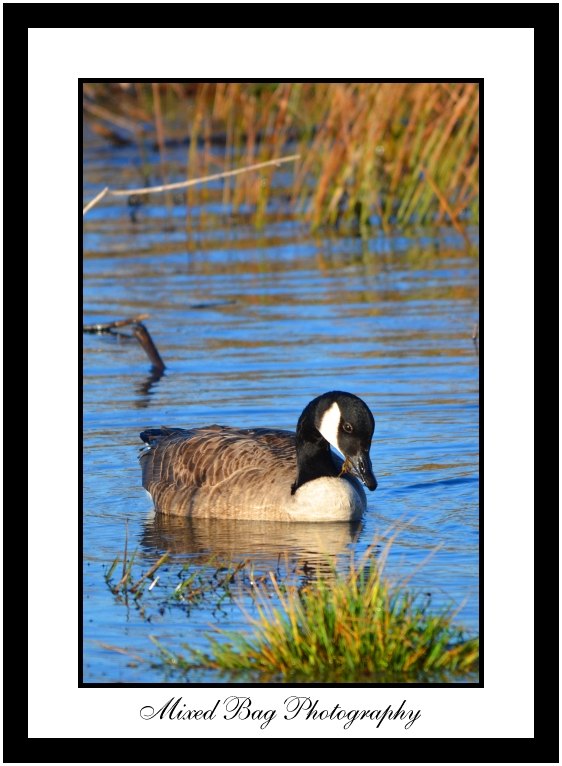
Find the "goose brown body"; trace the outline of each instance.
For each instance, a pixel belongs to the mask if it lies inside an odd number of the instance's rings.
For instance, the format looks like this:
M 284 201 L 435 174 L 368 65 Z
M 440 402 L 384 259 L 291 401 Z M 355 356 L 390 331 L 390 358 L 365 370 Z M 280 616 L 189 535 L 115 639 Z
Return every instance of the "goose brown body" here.
M 306 424 L 300 428 L 306 409 L 295 432 L 266 428 L 241 429 L 216 425 L 192 429 L 166 428 L 145 430 L 140 436 L 149 446 L 141 455 L 142 483 L 151 496 L 157 512 L 199 518 L 266 519 L 280 521 L 352 521 L 360 518 L 366 506 L 366 498 L 360 481 L 349 473 L 342 474 L 343 461 L 332 453 L 328 443 L 318 431 L 315 443 L 311 446 L 311 436 L 301 436 Z M 303 469 L 302 451 L 316 450 Z M 306 442 L 299 453 L 299 439 Z
M 325 477 L 306 484 L 292 496 L 291 489 L 297 470 L 295 434 L 289 431 L 270 429 L 239 429 L 214 425 L 198 429 L 161 429 L 155 445 L 141 456 L 144 487 L 152 496 L 157 512 L 203 518 L 226 518 L 312 521 L 321 516 L 325 520 L 355 520 L 360 518 L 365 506 L 365 494 L 359 481 L 352 476 Z M 332 496 L 330 518 L 326 518 L 326 508 L 319 505 L 326 491 L 339 499 L 335 504 Z M 341 471 L 342 461 L 333 456 L 335 473 Z M 314 489 L 319 490 L 317 503 L 308 497 Z

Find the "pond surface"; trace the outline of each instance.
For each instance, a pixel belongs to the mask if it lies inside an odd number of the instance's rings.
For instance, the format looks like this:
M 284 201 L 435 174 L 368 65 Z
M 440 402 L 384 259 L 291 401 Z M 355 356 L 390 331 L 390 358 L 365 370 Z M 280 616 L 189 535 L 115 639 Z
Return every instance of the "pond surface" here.
M 223 203 L 220 182 L 207 188 L 202 202 L 187 213 L 184 198 L 155 196 L 133 212 L 122 199 L 104 200 L 86 216 L 84 232 L 84 321 L 90 323 L 150 313 L 146 323 L 167 366 L 164 377 L 151 376 L 148 361 L 136 339 L 84 334 L 84 682 L 223 681 L 210 670 L 188 678 L 167 673 L 138 660 L 156 654 L 150 635 L 169 649 L 206 647 L 206 635 L 215 627 L 240 631 L 247 621 L 235 602 L 211 593 L 192 604 L 164 601 L 188 571 L 195 574 L 210 558 L 214 572 L 227 562 L 248 560 L 254 578 L 285 566 L 287 577 L 304 578 L 326 565 L 326 554 L 337 555 L 340 570 L 375 541 L 379 546 L 395 535 L 384 569 L 391 579 L 408 578 L 411 587 L 430 593 L 434 610 L 453 603 L 459 610 L 457 619 L 472 635 L 478 632 L 478 396 L 479 362 L 471 331 L 478 317 L 478 264 L 456 233 L 445 230 L 413 236 L 385 235 L 375 228 L 369 241 L 332 232 L 312 235 L 282 204 L 291 174 L 280 171 L 274 176 L 278 192 L 261 232 L 252 227 L 244 210 L 233 215 Z M 159 425 L 200 426 L 215 422 L 244 427 L 260 425 L 293 429 L 306 402 L 333 388 L 361 395 L 375 414 L 376 428 L 371 457 L 380 487 L 368 496 L 368 508 L 362 524 L 289 524 L 157 518 L 140 483 L 139 431 Z M 84 200 L 89 200 L 102 186 L 144 183 L 136 169 L 134 148 L 111 148 L 93 138 L 85 143 Z M 160 580 L 138 603 L 117 599 L 104 580 L 104 571 L 123 551 L 127 524 L 129 555 L 136 550 L 134 571 L 140 576 L 167 550 L 171 558 L 158 570 Z M 177 151 L 177 179 L 186 153 Z M 252 614 L 253 602 L 247 596 L 244 605 Z

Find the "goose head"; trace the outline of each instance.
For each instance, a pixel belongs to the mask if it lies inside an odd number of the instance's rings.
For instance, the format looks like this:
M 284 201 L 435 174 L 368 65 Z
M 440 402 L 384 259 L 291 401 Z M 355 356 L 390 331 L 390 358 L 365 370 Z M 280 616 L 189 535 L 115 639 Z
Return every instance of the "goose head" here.
M 297 426 L 297 454 L 298 474 L 293 491 L 307 481 L 322 476 L 334 475 L 333 462 L 331 458 L 329 444 L 344 457 L 343 471 L 348 471 L 360 479 L 369 490 L 374 491 L 377 487 L 377 481 L 373 471 L 369 453 L 375 426 L 374 418 L 368 406 L 358 397 L 347 392 L 333 391 L 321 395 L 309 403 L 299 419 Z

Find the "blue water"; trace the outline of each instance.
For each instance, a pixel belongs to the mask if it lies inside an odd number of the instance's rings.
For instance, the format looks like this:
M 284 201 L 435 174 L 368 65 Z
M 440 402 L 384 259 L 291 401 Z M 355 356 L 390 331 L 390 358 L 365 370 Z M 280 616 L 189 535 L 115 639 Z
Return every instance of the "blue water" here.
M 248 625 L 238 602 L 252 613 L 253 601 L 235 584 L 234 600 L 209 593 L 195 604 L 166 601 L 186 571 L 196 572 L 210 560 L 215 569 L 225 562 L 248 560 L 254 577 L 280 567 L 296 579 L 324 566 L 327 554 L 337 556 L 340 570 L 372 543 L 380 545 L 395 536 L 385 566 L 387 575 L 431 596 L 432 609 L 455 605 L 459 622 L 472 634 L 478 633 L 478 354 L 471 336 L 478 314 L 478 261 L 453 231 L 387 236 L 376 230 L 369 241 L 332 233 L 312 234 L 281 204 L 274 204 L 261 232 L 251 227 L 246 215 L 222 208 L 220 187 L 213 188 L 187 216 L 184 204 L 167 205 L 157 195 L 137 210 L 136 223 L 123 200 L 103 200 L 84 220 L 84 322 L 105 321 L 148 312 L 146 323 L 168 368 L 160 380 L 151 379 L 148 360 L 135 339 L 84 334 L 84 681 L 93 682 L 221 681 L 210 670 L 188 678 L 142 661 L 157 654 L 149 635 L 170 649 L 204 647 L 212 627 L 239 630 Z M 380 488 L 368 495 L 368 509 L 361 525 L 296 525 L 170 520 L 156 517 L 141 485 L 138 461 L 139 432 L 148 426 L 221 424 L 292 428 L 307 401 L 330 389 L 344 389 L 363 397 L 375 414 L 376 430 L 371 455 Z M 152 590 L 127 604 L 110 592 L 103 573 L 123 549 L 127 522 L 129 555 L 136 550 L 135 573 L 140 577 L 167 549 L 171 554 Z M 88 200 L 104 184 L 114 185 L 131 166 L 132 148 L 109 148 L 93 139 L 85 145 L 84 199 Z M 131 185 L 143 183 L 131 170 Z

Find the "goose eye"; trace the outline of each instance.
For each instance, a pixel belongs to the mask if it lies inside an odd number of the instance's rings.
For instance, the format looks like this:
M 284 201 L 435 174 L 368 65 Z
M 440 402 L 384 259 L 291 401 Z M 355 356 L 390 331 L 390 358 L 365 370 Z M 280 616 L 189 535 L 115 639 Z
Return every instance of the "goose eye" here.
M 347 422 L 343 424 L 343 428 L 346 432 L 350 433 L 353 431 L 353 427 L 349 422 L 348 424 Z

